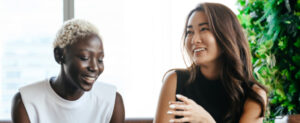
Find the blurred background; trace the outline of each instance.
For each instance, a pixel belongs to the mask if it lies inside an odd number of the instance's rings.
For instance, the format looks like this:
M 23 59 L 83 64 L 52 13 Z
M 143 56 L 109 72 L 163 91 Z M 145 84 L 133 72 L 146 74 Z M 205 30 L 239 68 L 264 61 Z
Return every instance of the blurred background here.
M 300 108 L 299 84 L 300 80 L 300 37 L 298 32 L 300 28 L 300 0 L 230 0 L 224 1 L 216 0 L 108 0 L 6 0 L 0 0 L 0 72 L 0 121 L 10 121 L 11 104 L 13 95 L 18 92 L 18 88 L 37 81 L 57 75 L 60 67 L 54 60 L 52 43 L 57 32 L 65 20 L 72 18 L 79 18 L 88 20 L 97 26 L 102 37 L 104 45 L 105 56 L 104 60 L 105 70 L 97 80 L 115 85 L 123 96 L 126 112 L 126 119 L 152 119 L 155 113 L 164 73 L 171 68 L 186 68 L 182 57 L 180 44 L 186 17 L 190 10 L 194 8 L 199 2 L 216 2 L 221 3 L 231 8 L 238 17 L 248 37 L 252 52 L 253 58 L 254 73 L 257 79 L 269 88 L 269 97 L 270 105 L 264 122 L 273 122 L 276 116 L 299 114 Z

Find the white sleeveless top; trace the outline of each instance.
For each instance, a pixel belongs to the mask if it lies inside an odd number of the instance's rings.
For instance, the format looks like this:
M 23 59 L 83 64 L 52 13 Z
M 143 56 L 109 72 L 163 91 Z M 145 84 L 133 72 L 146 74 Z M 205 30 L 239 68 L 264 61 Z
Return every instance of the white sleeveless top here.
M 115 102 L 116 94 L 116 87 L 111 85 L 100 82 L 95 83 L 90 91 L 86 92 L 77 100 L 71 101 L 64 99 L 57 94 L 52 88 L 49 79 L 46 80 L 42 81 L 28 85 L 19 89 L 21 96 L 23 102 L 31 123 L 109 123 L 112 116 L 113 111 Z

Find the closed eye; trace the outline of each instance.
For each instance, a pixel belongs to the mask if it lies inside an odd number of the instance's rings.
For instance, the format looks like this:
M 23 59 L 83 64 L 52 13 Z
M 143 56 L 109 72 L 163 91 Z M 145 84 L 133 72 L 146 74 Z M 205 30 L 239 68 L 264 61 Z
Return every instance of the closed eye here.
M 90 58 L 86 57 L 80 57 L 78 58 L 82 61 L 86 61 Z
M 99 59 L 98 61 L 99 63 L 103 63 L 103 59 Z

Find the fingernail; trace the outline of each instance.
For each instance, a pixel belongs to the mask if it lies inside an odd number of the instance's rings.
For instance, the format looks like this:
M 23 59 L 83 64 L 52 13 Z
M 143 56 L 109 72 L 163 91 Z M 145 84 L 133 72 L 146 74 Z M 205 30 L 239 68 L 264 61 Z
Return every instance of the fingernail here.
M 171 101 L 167 102 L 170 104 L 171 104 Z
M 173 114 L 173 112 L 172 111 L 168 111 L 167 114 Z
M 175 121 L 172 119 L 168 121 L 171 122 L 173 123 Z
M 182 97 L 182 95 L 178 94 L 176 94 L 177 99 L 178 98 Z
M 174 109 L 175 108 L 175 104 L 174 106 L 173 104 L 169 106 L 169 108 Z

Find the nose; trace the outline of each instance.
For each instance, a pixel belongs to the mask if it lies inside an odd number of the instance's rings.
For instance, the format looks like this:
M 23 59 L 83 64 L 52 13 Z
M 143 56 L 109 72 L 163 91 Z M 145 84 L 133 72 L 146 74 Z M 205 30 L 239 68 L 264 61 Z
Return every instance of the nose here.
M 88 66 L 88 70 L 92 72 L 95 72 L 99 70 L 99 67 L 97 59 L 93 59 L 91 60 L 90 61 Z
M 195 33 L 192 39 L 192 44 L 197 44 L 202 43 L 202 40 L 200 34 L 196 33 Z

